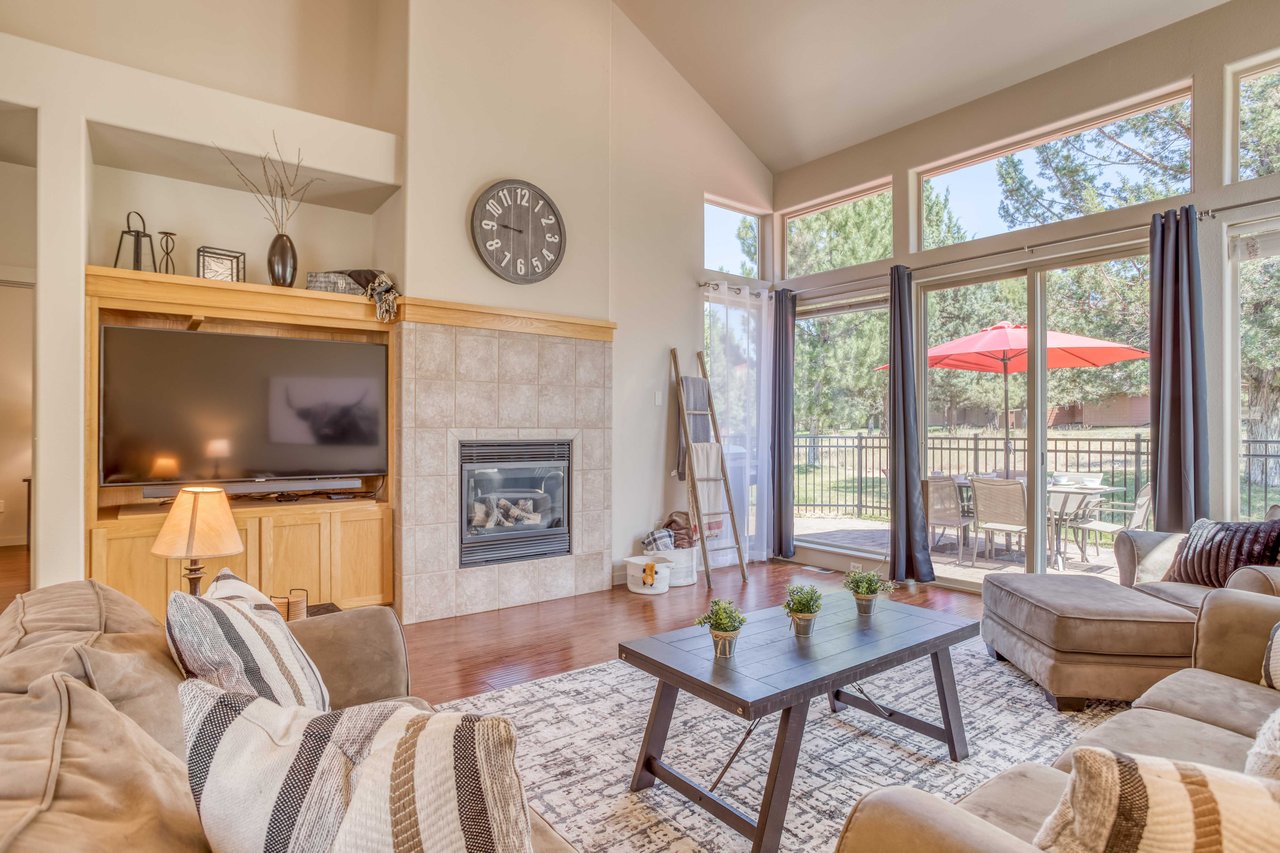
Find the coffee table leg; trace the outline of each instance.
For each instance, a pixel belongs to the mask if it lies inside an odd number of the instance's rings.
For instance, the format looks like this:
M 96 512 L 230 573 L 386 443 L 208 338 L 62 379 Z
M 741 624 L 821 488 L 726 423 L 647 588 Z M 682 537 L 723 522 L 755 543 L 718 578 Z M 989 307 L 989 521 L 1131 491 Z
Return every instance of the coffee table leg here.
M 678 688 L 659 679 L 657 686 L 649 718 L 641 745 L 630 789 L 636 791 L 651 787 L 656 779 L 647 766 L 649 759 L 659 760 L 663 753 L 678 694 Z
M 940 703 L 942 720 L 951 759 L 956 762 L 967 758 L 969 754 L 949 648 L 944 648 L 931 655 L 935 683 Z
M 778 850 L 784 824 L 809 705 L 807 701 L 784 709 L 782 712 L 752 848 L 753 853 L 771 853 Z

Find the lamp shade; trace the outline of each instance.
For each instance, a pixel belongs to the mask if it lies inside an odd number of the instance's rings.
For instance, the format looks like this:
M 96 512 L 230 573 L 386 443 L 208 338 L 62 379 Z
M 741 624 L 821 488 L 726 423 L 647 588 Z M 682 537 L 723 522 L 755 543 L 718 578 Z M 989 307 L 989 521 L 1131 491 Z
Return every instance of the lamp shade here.
M 232 515 L 227 497 L 223 489 L 212 487 L 185 487 L 178 493 L 152 549 L 152 553 L 165 558 L 186 559 L 227 556 L 243 552 L 243 546 Z
M 209 459 L 223 459 L 230 458 L 231 454 L 231 444 L 229 439 L 226 438 L 210 439 L 206 444 L 205 449 L 205 456 Z

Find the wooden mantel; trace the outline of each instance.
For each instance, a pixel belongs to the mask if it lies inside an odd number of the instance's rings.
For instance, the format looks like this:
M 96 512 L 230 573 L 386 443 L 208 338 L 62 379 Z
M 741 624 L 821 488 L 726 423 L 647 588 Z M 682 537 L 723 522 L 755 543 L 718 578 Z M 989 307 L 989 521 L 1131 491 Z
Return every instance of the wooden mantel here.
M 97 300 L 99 308 L 187 316 L 197 322 L 205 316 L 249 322 L 386 332 L 392 325 L 377 321 L 372 303 L 364 297 L 257 284 L 231 282 L 93 266 L 86 267 L 86 296 Z M 616 324 L 610 321 L 408 297 L 402 297 L 396 323 L 407 321 L 528 333 L 611 342 Z

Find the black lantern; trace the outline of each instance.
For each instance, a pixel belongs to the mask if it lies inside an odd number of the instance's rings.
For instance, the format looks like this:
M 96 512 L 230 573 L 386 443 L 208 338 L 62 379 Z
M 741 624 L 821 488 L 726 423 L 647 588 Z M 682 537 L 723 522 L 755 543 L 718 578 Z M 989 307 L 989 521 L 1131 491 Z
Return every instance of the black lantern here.
M 129 211 L 126 220 L 126 229 L 121 233 L 118 243 L 114 266 L 120 269 L 120 256 L 125 247 L 126 238 L 131 241 L 131 263 L 127 268 L 140 271 L 143 269 L 143 240 L 145 240 L 147 251 L 150 256 L 150 272 L 156 272 L 156 263 L 151 235 L 147 233 L 145 219 L 136 211 Z M 135 214 L 139 219 L 142 228 L 134 228 L 132 224 L 132 218 Z

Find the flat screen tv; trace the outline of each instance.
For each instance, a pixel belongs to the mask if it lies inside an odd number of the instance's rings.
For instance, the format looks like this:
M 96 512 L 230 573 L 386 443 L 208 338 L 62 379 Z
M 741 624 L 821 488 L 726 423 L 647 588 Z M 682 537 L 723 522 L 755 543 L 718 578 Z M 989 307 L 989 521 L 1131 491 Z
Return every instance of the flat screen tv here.
M 107 326 L 101 332 L 100 484 L 104 486 L 380 476 L 387 473 L 387 346 L 378 344 Z

